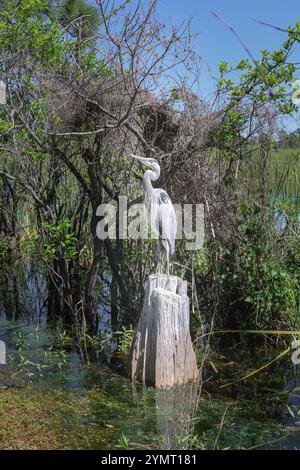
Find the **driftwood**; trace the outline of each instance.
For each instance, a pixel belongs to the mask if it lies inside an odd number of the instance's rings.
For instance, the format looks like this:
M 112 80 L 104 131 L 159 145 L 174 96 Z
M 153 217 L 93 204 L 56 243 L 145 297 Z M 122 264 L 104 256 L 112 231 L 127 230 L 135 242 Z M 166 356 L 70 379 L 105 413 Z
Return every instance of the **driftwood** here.
M 133 381 L 138 381 L 144 384 L 160 388 L 167 388 L 193 380 L 197 380 L 198 372 L 195 355 L 191 340 L 189 328 L 189 299 L 187 295 L 187 282 L 175 276 L 157 275 L 150 275 L 147 281 L 143 310 L 132 343 L 130 362 L 130 374 Z

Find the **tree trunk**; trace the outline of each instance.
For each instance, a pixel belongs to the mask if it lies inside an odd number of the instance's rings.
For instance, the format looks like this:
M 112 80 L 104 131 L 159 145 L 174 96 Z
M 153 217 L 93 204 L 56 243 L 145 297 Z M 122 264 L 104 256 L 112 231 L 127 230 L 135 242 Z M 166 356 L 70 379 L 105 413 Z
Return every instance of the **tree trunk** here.
M 187 295 L 187 282 L 175 276 L 150 275 L 147 282 L 143 310 L 132 343 L 130 363 L 130 373 L 132 380 L 141 382 L 145 384 L 159 388 L 167 388 L 193 380 L 197 380 L 198 372 L 195 354 L 192 345 L 189 328 L 189 299 Z
M 110 285 L 111 301 L 111 323 L 112 329 L 113 331 L 117 331 L 118 323 L 118 306 L 117 302 L 118 298 L 118 291 L 117 284 L 115 280 L 114 275 L 112 275 L 111 286 Z
M 98 294 L 96 290 L 96 286 L 98 277 L 99 269 L 101 264 L 102 242 L 98 237 L 96 231 L 97 226 L 98 218 L 96 214 L 98 204 L 93 205 L 93 211 L 91 223 L 91 232 L 93 239 L 93 258 L 91 266 L 87 274 L 85 284 L 85 315 L 86 321 L 91 332 L 95 330 L 97 326 L 97 300 Z

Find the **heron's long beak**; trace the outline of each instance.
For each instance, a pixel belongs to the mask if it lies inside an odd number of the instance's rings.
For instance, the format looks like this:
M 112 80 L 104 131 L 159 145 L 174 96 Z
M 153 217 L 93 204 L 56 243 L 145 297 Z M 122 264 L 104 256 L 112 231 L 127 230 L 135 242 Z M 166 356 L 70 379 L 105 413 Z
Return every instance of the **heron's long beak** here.
M 142 163 L 149 166 L 149 162 L 147 158 L 139 156 L 133 154 L 129 154 L 129 156 L 138 160 Z

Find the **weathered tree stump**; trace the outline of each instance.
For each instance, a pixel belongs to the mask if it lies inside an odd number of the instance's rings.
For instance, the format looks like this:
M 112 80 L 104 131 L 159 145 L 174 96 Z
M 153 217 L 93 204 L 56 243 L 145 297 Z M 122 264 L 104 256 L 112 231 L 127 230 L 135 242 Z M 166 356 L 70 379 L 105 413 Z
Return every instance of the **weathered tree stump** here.
M 147 281 L 143 308 L 137 328 L 135 332 L 131 348 L 130 367 L 131 380 L 159 388 L 169 388 L 175 385 L 184 383 L 197 378 L 198 374 L 196 359 L 191 340 L 189 328 L 189 299 L 187 295 L 187 282 L 175 276 L 157 275 L 150 275 Z

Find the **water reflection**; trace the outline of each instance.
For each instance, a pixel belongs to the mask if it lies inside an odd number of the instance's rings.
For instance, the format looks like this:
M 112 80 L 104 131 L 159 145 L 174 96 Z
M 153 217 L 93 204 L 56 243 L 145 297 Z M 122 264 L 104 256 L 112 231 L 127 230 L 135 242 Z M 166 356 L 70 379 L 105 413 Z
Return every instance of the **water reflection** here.
M 108 447 L 122 446 L 121 437 L 123 433 L 128 438 L 130 447 L 178 449 L 190 445 L 201 448 L 264 448 L 289 449 L 300 448 L 299 435 L 300 416 L 299 369 L 288 362 L 280 362 L 248 381 L 221 390 L 219 386 L 244 374 L 233 367 L 230 373 L 227 367 L 211 380 L 211 369 L 203 388 L 204 392 L 199 400 L 196 384 L 188 384 L 168 391 L 150 389 L 130 382 L 99 362 L 88 364 L 82 360 L 78 349 L 72 340 L 67 341 L 58 325 L 47 319 L 45 278 L 41 273 L 28 271 L 19 276 L 23 284 L 19 302 L 22 306 L 22 313 L 16 317 L 8 314 L 2 298 L 0 314 L 0 339 L 5 341 L 10 359 L 7 366 L 0 366 L 0 388 L 8 388 L 17 391 L 27 383 L 39 394 L 41 402 L 48 392 L 73 393 L 75 401 L 85 399 L 84 416 L 80 415 L 80 431 L 91 438 L 91 446 L 100 446 L 99 441 L 94 441 L 96 428 L 104 434 Z M 252 360 L 252 368 L 266 361 L 262 350 Z M 230 362 L 243 364 L 236 351 L 231 350 Z M 104 322 L 108 322 L 107 310 L 99 307 L 99 314 Z M 278 351 L 271 352 L 274 356 L 278 355 Z M 78 410 L 82 409 L 79 401 Z M 224 416 L 224 424 L 220 428 Z

